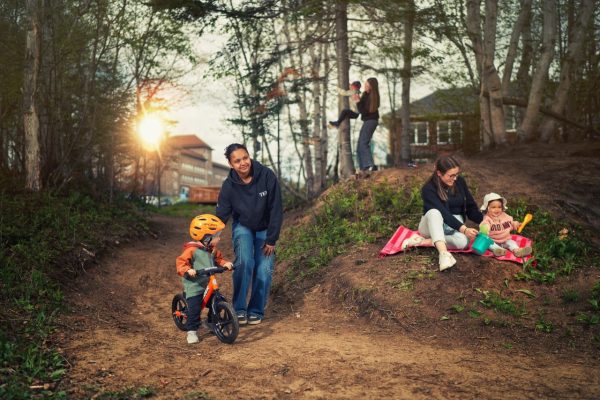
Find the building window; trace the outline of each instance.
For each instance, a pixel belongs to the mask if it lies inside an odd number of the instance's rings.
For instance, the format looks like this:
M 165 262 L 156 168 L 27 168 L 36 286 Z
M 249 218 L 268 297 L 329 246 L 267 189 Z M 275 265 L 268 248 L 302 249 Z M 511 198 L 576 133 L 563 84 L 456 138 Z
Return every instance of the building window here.
M 411 144 L 418 145 L 426 145 L 429 143 L 428 136 L 428 126 L 427 122 L 411 122 L 410 127 L 410 136 Z
M 437 121 L 437 144 L 460 144 L 462 141 L 462 124 L 460 120 L 451 120 L 447 121 Z

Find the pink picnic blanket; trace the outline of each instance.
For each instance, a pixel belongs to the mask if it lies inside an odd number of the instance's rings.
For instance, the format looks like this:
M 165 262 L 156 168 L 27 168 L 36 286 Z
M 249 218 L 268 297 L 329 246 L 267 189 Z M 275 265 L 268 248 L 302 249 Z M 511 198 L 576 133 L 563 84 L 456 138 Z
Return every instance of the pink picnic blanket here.
M 380 257 L 394 254 L 402 251 L 401 246 L 404 240 L 409 238 L 414 235 L 418 234 L 417 231 L 413 231 L 403 226 L 399 226 L 399 227 L 392 237 L 380 252 Z M 525 261 L 529 260 L 532 256 L 530 255 L 523 258 L 516 257 L 512 252 L 507 251 L 505 255 L 500 257 L 496 257 L 499 260 L 503 260 L 510 261 L 522 264 Z M 519 247 L 530 246 L 532 245 L 532 240 L 518 235 L 511 235 L 511 239 L 515 241 Z M 477 254 L 471 248 L 471 242 L 466 249 L 459 250 L 455 249 L 449 249 L 450 252 L 473 253 Z M 486 257 L 495 257 L 492 252 L 488 250 L 482 255 Z M 432 245 L 422 246 L 423 247 L 433 247 Z

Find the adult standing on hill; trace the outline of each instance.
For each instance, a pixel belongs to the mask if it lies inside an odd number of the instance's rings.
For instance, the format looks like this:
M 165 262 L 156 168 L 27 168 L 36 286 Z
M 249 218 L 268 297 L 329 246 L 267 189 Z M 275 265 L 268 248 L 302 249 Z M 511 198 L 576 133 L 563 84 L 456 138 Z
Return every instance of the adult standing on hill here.
M 439 267 L 440 271 L 450 268 L 456 264 L 456 259 L 448 252 L 448 248 L 455 249 L 465 249 L 469 243 L 479 232 L 475 229 L 465 226 L 466 218 L 478 224 L 482 222 L 483 216 L 468 188 L 466 181 L 460 175 L 460 166 L 457 160 L 451 156 L 446 156 L 436 159 L 434 172 L 421 189 L 421 195 L 423 200 L 424 212 L 419 224 L 418 231 L 421 236 L 414 235 L 403 242 L 400 248 L 404 249 L 418 245 L 434 245 L 439 253 Z
M 275 246 L 278 239 L 283 219 L 281 192 L 276 176 L 272 170 L 251 159 L 246 147 L 241 144 L 235 143 L 226 147 L 225 154 L 231 169 L 221 188 L 215 214 L 225 223 L 233 215 L 232 232 L 233 246 L 236 257 L 234 262 L 235 268 L 233 275 L 233 302 L 240 324 L 260 324 L 264 316 L 264 310 L 268 299 L 275 262 Z M 248 288 L 251 288 L 251 295 L 247 303 Z
M 378 109 L 380 105 L 380 98 L 377 79 L 373 77 L 367 79 L 364 85 L 364 91 L 357 105 L 363 124 L 360 131 L 357 147 L 357 154 L 360 170 L 359 174 L 368 174 L 368 171 L 375 171 L 377 168 L 374 163 L 370 145 L 374 132 L 378 125 L 379 115 Z

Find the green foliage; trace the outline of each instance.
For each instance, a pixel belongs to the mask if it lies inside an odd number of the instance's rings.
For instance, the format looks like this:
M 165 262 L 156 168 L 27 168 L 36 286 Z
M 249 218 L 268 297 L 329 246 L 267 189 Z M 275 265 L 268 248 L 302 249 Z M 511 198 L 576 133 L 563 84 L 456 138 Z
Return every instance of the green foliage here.
M 550 322 L 545 320 L 544 316 L 540 316 L 535 326 L 536 330 L 546 333 L 552 333 L 554 329 L 554 325 Z
M 430 279 L 429 280 L 435 279 L 436 273 L 437 272 L 429 270 L 426 268 L 422 268 L 417 270 L 411 270 L 407 271 L 406 275 L 400 280 L 387 282 L 391 286 L 402 291 L 410 291 L 414 289 L 414 285 L 416 280 Z
M 62 306 L 63 295 L 56 280 L 58 276 L 76 275 L 82 261 L 76 257 L 84 247 L 91 254 L 102 248 L 107 240 L 130 234 L 130 229 L 143 230 L 147 229 L 133 208 L 125 204 L 118 204 L 112 207 L 95 201 L 82 193 L 74 192 L 65 197 L 50 193 L 7 194 L 3 192 L 0 196 L 0 285 L 0 372 L 0 398 L 30 398 L 30 385 L 42 382 L 51 385 L 60 380 L 67 370 L 64 360 L 51 346 L 48 339 L 54 328 L 54 322 Z M 44 390 L 43 398 L 62 398 L 64 394 Z M 110 232 L 110 238 L 106 237 L 105 232 Z
M 163 215 L 175 217 L 183 217 L 192 218 L 198 215 L 207 213 L 215 215 L 215 205 L 198 204 L 190 203 L 183 203 L 177 203 L 172 205 L 162 206 L 159 208 L 155 206 L 150 205 L 146 205 L 146 209 L 151 212 Z
M 578 292 L 576 290 L 570 289 L 565 289 L 562 294 L 561 297 L 563 303 L 573 303 L 578 301 L 580 296 Z
M 347 185 L 337 185 L 322 197 L 323 204 L 316 210 L 308 222 L 283 232 L 279 254 L 282 260 L 290 261 L 288 271 L 290 279 L 295 279 L 310 276 L 327 265 L 334 257 L 345 252 L 348 248 L 374 242 L 377 238 L 388 237 L 401 224 L 413 226 L 421 215 L 422 204 L 419 193 L 420 185 L 415 184 L 407 188 L 385 182 L 369 187 L 358 182 L 352 182 Z
M 571 226 L 556 220 L 548 212 L 532 210 L 523 199 L 517 199 L 511 206 L 511 213 L 516 220 L 522 220 L 527 212 L 531 212 L 534 216 L 533 221 L 527 225 L 523 233 L 534 240 L 534 258 L 524 264 L 523 271 L 515 275 L 516 280 L 534 281 L 539 283 L 552 284 L 561 276 L 568 276 L 590 256 L 588 246 L 579 233 L 580 229 L 575 226 Z M 562 230 L 568 231 L 565 235 L 561 234 Z
M 510 299 L 502 297 L 500 293 L 494 291 L 490 291 L 486 290 L 476 289 L 476 291 L 482 294 L 484 298 L 479 302 L 486 307 L 502 313 L 512 315 L 516 317 L 520 317 L 527 314 L 526 310 L 523 304 L 517 304 Z

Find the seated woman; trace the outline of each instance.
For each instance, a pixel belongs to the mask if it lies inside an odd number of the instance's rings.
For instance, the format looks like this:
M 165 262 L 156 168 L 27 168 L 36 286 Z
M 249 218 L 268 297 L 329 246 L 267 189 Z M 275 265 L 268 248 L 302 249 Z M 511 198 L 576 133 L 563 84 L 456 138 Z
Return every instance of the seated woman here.
M 448 252 L 448 248 L 453 249 L 465 249 L 469 243 L 479 232 L 475 229 L 465 226 L 466 218 L 478 224 L 483 220 L 483 216 L 467 186 L 466 181 L 460 175 L 460 166 L 457 160 L 451 156 L 445 156 L 439 158 L 435 163 L 435 169 L 432 175 L 426 182 L 422 188 L 421 193 L 424 205 L 424 214 L 420 221 L 418 229 L 419 235 L 414 235 L 403 242 L 401 248 L 404 249 L 419 245 L 429 245 L 433 244 L 439 253 L 439 267 L 440 271 L 450 268 L 456 264 L 456 259 Z

